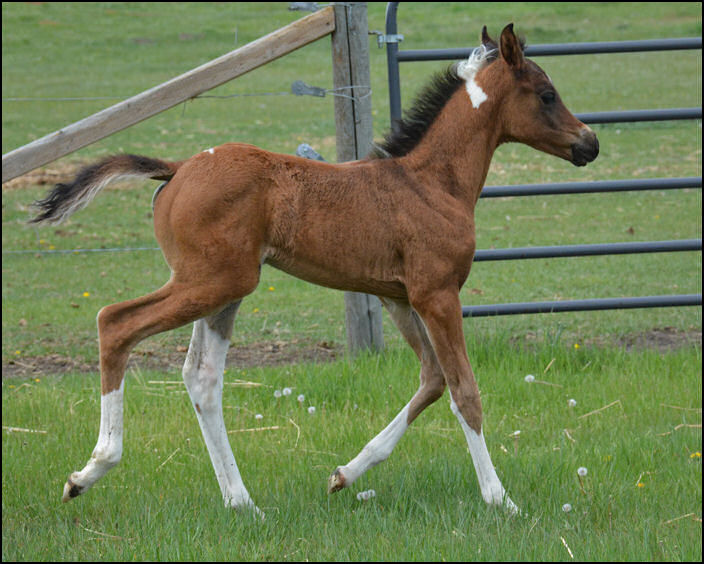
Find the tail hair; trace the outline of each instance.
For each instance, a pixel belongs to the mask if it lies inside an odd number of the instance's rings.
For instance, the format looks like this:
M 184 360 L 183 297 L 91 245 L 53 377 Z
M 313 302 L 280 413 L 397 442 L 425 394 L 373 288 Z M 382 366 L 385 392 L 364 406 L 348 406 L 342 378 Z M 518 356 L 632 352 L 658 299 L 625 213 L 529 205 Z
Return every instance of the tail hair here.
M 168 162 L 137 155 L 124 154 L 108 157 L 99 162 L 81 169 L 73 181 L 65 184 L 61 183 L 57 184 L 45 198 L 35 202 L 34 207 L 38 209 L 38 214 L 29 221 L 34 224 L 58 224 L 77 211 L 87 206 L 98 193 L 110 182 L 118 178 L 131 176 L 144 177 L 162 180 L 168 180 L 174 175 L 181 163 Z

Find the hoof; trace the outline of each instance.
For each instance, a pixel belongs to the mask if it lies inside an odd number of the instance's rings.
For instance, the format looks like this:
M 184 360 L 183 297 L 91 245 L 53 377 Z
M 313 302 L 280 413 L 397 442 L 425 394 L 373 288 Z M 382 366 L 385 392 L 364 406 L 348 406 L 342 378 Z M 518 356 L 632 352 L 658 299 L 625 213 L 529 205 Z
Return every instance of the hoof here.
M 265 515 L 254 503 L 251 499 L 242 499 L 236 500 L 232 498 L 226 498 L 224 501 L 226 507 L 233 509 L 243 514 L 250 514 L 261 520 L 265 520 Z
M 329 478 L 328 481 L 328 488 L 327 490 L 328 494 L 334 493 L 346 487 L 346 480 L 344 476 L 341 472 L 340 468 L 337 468 Z
M 63 490 L 62 501 L 65 503 L 78 496 L 82 493 L 83 488 L 77 485 L 72 482 L 71 477 L 65 484 Z

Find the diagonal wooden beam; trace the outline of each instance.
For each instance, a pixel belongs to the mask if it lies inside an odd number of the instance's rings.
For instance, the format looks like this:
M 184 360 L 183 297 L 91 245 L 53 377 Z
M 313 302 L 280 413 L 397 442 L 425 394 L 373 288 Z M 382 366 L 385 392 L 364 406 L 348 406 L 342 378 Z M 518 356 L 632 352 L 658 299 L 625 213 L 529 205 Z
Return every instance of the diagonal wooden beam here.
M 307 16 L 239 48 L 168 81 L 3 155 L 2 160 L 2 183 L 66 155 L 190 99 L 334 32 L 335 26 L 334 8 L 330 6 Z

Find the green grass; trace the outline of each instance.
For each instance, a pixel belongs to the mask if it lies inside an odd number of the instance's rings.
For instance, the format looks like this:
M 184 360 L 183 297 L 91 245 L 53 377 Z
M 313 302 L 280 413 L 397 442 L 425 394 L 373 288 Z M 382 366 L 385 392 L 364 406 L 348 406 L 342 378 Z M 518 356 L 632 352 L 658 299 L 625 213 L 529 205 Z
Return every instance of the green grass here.
M 526 515 L 517 519 L 483 505 L 462 433 L 444 399 L 421 416 L 387 462 L 371 470 L 350 489 L 327 498 L 324 487 L 329 472 L 349 459 L 396 414 L 414 390 L 415 361 L 409 352 L 395 349 L 378 356 L 315 366 L 299 365 L 281 369 L 229 369 L 229 377 L 262 383 L 258 388 L 225 387 L 225 416 L 228 430 L 276 426 L 275 430 L 230 435 L 247 487 L 268 517 L 262 524 L 224 508 L 189 401 L 176 375 L 131 371 L 126 384 L 126 447 L 122 463 L 88 493 L 65 506 L 58 502 L 66 473 L 82 464 L 93 446 L 99 413 L 99 383 L 92 374 L 3 382 L 3 423 L 46 433 L 5 433 L 3 440 L 3 559 L 8 560 L 358 560 L 567 560 L 561 536 L 579 560 L 697 560 L 701 552 L 701 524 L 684 515 L 701 512 L 701 431 L 676 425 L 701 421 L 696 409 L 701 403 L 700 383 L 701 356 L 687 351 L 662 355 L 650 351 L 635 355 L 616 350 L 571 350 L 560 346 L 503 353 L 512 346 L 506 341 L 469 341 L 484 394 L 487 440 L 503 482 Z M 356 492 L 374 488 L 376 497 L 364 503 L 356 500 Z M 291 385 L 295 395 L 276 399 L 272 390 Z M 523 381 L 526 373 L 534 373 L 553 386 Z M 582 491 L 575 469 L 588 468 Z M 307 397 L 302 407 L 293 398 L 301 392 Z M 316 414 L 307 414 L 307 405 L 316 405 Z M 576 398 L 577 407 L 568 407 L 567 399 Z M 561 509 L 566 502 L 573 506 L 568 514 Z M 172 386 L 152 382 L 174 379 Z M 511 437 L 515 430 L 522 431 L 517 442 Z M 614 402 L 612 407 L 581 417 Z
M 483 396 L 487 442 L 501 479 L 526 516 L 513 518 L 483 505 L 462 433 L 444 398 L 419 418 L 388 461 L 368 473 L 350 490 L 328 497 L 324 490 L 328 473 L 351 458 L 396 415 L 417 388 L 417 362 L 386 318 L 385 353 L 314 365 L 301 363 L 280 367 L 228 366 L 227 377 L 263 384 L 252 389 L 225 386 L 225 416 L 228 430 L 277 425 L 280 429 L 229 435 L 248 489 L 268 517 L 261 523 L 225 509 L 190 403 L 181 385 L 153 382 L 180 379 L 178 366 L 191 333 L 188 327 L 140 343 L 126 381 L 125 451 L 122 463 L 86 495 L 64 506 L 59 500 L 66 475 L 84 464 L 98 436 L 100 378 L 94 373 L 36 373 L 3 380 L 3 424 L 47 433 L 3 432 L 3 560 L 529 560 L 568 560 L 567 544 L 577 560 L 701 560 L 701 345 L 627 350 L 623 343 L 664 330 L 688 336 L 701 331 L 701 308 L 658 309 L 489 318 L 464 321 L 469 352 Z M 104 108 L 118 100 L 48 101 L 41 98 L 129 97 L 301 17 L 281 3 L 170 3 L 168 11 L 151 3 L 3 3 L 3 153 Z M 40 366 L 46 359 L 96 363 L 95 315 L 103 305 L 145 294 L 164 283 L 170 274 L 157 250 L 55 254 L 46 250 L 155 248 L 149 203 L 154 184 L 126 184 L 106 192 L 62 227 L 28 228 L 29 204 L 45 192 L 46 185 L 3 190 L 2 367 Z M 45 167 L 62 171 L 117 150 L 179 159 L 225 141 L 245 141 L 289 154 L 306 141 L 332 159 L 335 154 L 333 99 L 262 94 L 288 91 L 293 80 L 331 88 L 330 47 L 325 39 L 210 93 L 263 95 L 195 99 Z M 495 35 L 510 20 L 531 44 L 701 35 L 701 3 L 490 3 L 431 5 L 404 2 L 398 11 L 404 49 L 474 45 L 484 22 Z M 477 208 L 478 248 L 701 237 L 701 190 L 482 200 Z M 476 264 L 461 296 L 464 304 L 701 292 L 701 254 L 666 254 Z M 516 144 L 498 149 L 487 184 L 701 175 L 701 121 L 596 126 L 602 152 L 595 163 L 580 169 Z M 539 58 L 574 112 L 701 105 L 701 52 L 678 53 Z M 259 289 L 244 302 L 234 328 L 233 347 L 255 349 L 269 342 L 301 353 L 323 344 L 341 350 L 345 343 L 342 294 L 312 286 L 265 267 Z M 374 128 L 379 137 L 388 127 L 385 52 L 371 45 Z M 404 102 L 446 62 L 401 65 Z M 369 28 L 383 29 L 384 3 L 369 4 Z M 285 385 L 306 396 L 305 406 L 272 395 Z M 168 356 L 160 371 L 147 370 L 149 358 Z M 354 494 L 372 487 L 377 497 L 362 504 Z M 590 470 L 582 490 L 575 471 L 582 465 Z M 555 385 L 525 383 L 526 373 Z M 316 405 L 313 417 L 303 408 Z

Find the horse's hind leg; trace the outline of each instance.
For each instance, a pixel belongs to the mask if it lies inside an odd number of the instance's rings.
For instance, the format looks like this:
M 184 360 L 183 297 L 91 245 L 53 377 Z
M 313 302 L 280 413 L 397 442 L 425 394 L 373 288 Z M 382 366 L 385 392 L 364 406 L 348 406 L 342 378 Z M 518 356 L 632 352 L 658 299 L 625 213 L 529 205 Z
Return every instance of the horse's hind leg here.
M 227 351 L 229 347 L 233 324 L 240 302 L 234 302 L 219 313 L 195 322 L 192 337 L 183 370 L 183 378 L 192 401 L 226 506 L 254 509 L 259 512 L 254 505 L 243 482 L 229 442 L 223 416 L 222 402 L 223 376 Z
M 414 419 L 429 405 L 443 395 L 445 384 L 442 372 L 421 320 L 407 302 L 384 299 L 384 304 L 393 320 L 421 362 L 420 385 L 413 397 L 384 430 L 383 430 L 368 443 L 357 456 L 346 465 L 337 468 L 329 478 L 328 492 L 332 493 L 350 485 L 370 468 L 380 463 L 388 457 Z
M 176 283 L 172 281 L 157 291 L 142 297 L 102 308 L 98 316 L 98 327 L 100 346 L 101 395 L 101 413 L 99 437 L 90 459 L 83 469 L 70 475 L 64 487 L 63 500 L 66 501 L 83 493 L 120 461 L 122 451 L 124 373 L 130 351 L 140 341 L 149 336 L 178 327 L 216 311 L 232 301 L 232 288 L 214 281 L 198 284 Z

